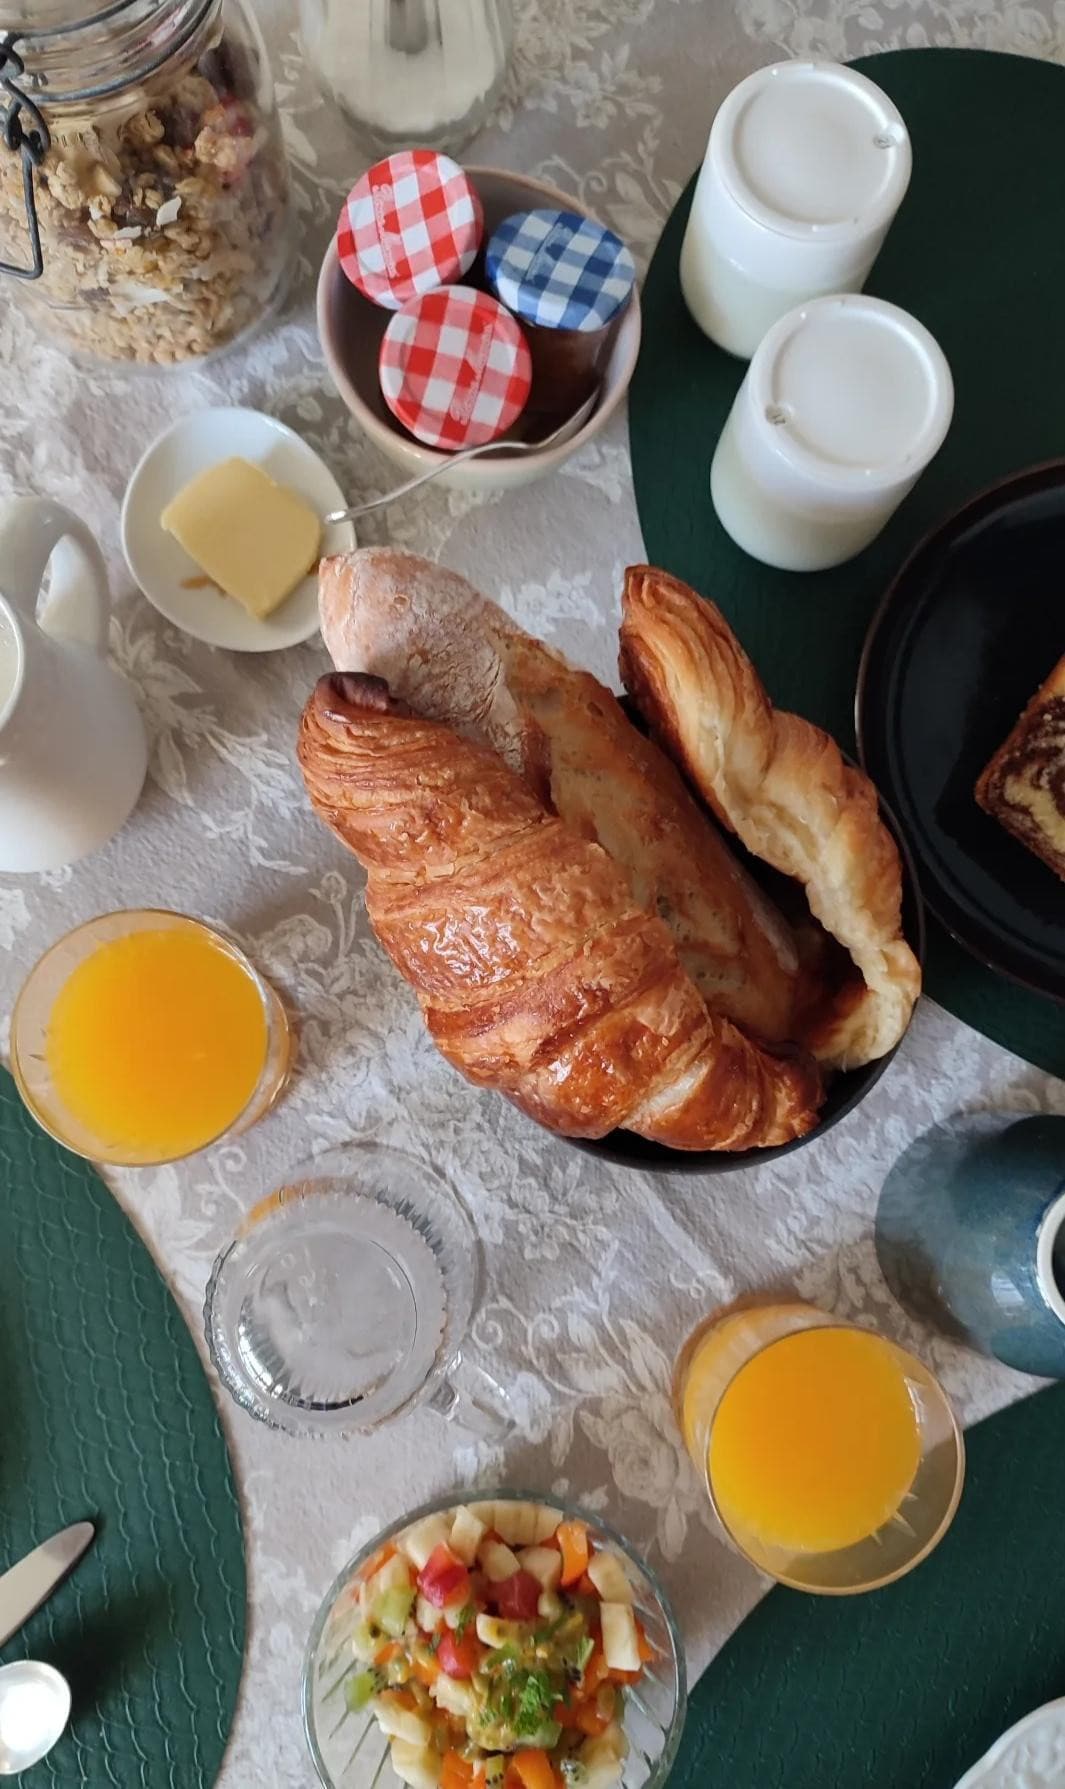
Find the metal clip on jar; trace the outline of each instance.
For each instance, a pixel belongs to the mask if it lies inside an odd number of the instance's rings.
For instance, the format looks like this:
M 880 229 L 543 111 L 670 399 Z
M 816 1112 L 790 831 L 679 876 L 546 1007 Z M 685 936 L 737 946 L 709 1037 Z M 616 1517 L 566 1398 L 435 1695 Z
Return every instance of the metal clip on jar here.
M 528 415 L 559 424 L 574 412 L 595 389 L 635 283 L 635 264 L 627 248 L 613 232 L 584 215 L 550 208 L 541 208 L 505 217 L 488 242 L 485 261 L 488 284 L 501 303 L 521 320 L 532 354 L 533 382 Z
M 232 343 L 279 302 L 292 261 L 291 214 L 288 170 L 262 37 L 246 0 L 0 0 L 0 243 L 4 256 L 0 274 L 21 279 L 38 316 L 69 348 L 116 360 L 167 364 L 210 353 Z

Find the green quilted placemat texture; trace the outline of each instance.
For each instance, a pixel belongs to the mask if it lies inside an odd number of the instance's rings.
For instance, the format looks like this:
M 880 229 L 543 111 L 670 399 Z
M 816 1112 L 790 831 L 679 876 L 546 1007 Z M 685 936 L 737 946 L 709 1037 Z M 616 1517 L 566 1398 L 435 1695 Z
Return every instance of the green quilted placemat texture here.
M 722 606 L 757 665 L 775 701 L 820 722 L 849 750 L 854 746 L 854 693 L 861 646 L 876 605 L 901 563 L 927 530 L 998 477 L 1065 452 L 1065 204 L 1062 169 L 1065 138 L 1065 68 L 1028 59 L 979 51 L 934 49 L 886 52 L 854 64 L 894 98 L 913 136 L 912 184 L 865 289 L 910 310 L 928 326 L 946 351 L 956 382 L 955 420 L 944 448 L 877 542 L 849 564 L 827 573 L 794 575 L 764 567 L 741 552 L 719 526 L 709 498 L 709 468 L 716 440 L 746 368 L 705 339 L 687 313 L 679 287 L 678 260 L 691 197 L 690 186 L 666 227 L 644 286 L 644 341 L 630 397 L 630 437 L 637 503 L 649 560 L 685 579 Z M 1060 1007 L 983 969 L 932 921 L 926 972 L 926 991 L 956 1016 L 1049 1072 L 1065 1076 L 1065 1017 Z
M 72 1724 L 53 1752 L 24 1779 L 57 1789 L 211 1789 L 222 1759 L 240 1681 L 245 1631 L 245 1576 L 240 1518 L 226 1445 L 206 1378 L 185 1323 L 146 1249 L 93 1168 L 54 1144 L 25 1113 L 10 1076 L 0 1075 L 0 1570 L 64 1526 L 87 1517 L 99 1525 L 95 1542 L 77 1569 L 43 1609 L 0 1650 L 0 1663 L 31 1656 L 53 1663 L 71 1680 Z
M 770 1593 L 728 1642 L 693 1690 L 685 1735 L 668 1789 L 950 1789 L 1001 1733 L 1030 1710 L 1065 1693 L 1065 1447 L 1065 1384 L 1039 1393 L 969 1430 L 967 1480 L 955 1522 L 938 1549 L 908 1577 L 885 1589 L 852 1598 L 820 1598 L 778 1588 Z

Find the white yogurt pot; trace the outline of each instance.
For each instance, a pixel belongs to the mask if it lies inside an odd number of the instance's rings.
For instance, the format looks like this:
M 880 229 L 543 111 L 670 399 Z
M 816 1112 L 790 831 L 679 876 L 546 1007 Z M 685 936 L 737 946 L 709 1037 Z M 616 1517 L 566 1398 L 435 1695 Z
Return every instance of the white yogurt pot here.
M 711 496 L 721 524 L 741 548 L 763 562 L 784 570 L 809 571 L 836 566 L 857 554 L 875 538 L 941 446 L 953 414 L 953 383 L 945 356 L 927 329 L 899 307 L 862 294 L 819 298 L 789 313 L 772 327 L 756 351 L 720 437 L 711 468 Z
M 757 70 L 728 95 L 715 116 L 680 255 L 680 279 L 686 303 L 699 328 L 729 352 L 748 359 L 769 327 L 795 306 L 815 296 L 861 290 L 907 188 L 912 161 L 908 132 L 895 104 L 875 84 L 853 70 L 830 62 L 787 62 Z

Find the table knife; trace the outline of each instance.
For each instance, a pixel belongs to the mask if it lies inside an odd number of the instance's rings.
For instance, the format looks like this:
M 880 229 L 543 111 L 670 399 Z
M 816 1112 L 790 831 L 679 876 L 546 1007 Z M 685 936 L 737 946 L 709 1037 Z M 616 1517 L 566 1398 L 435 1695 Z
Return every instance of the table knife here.
M 95 1530 L 92 1522 L 81 1522 L 71 1526 L 53 1536 L 0 1576 L 0 1647 L 4 1644 L 48 1598 L 81 1558 L 94 1537 Z

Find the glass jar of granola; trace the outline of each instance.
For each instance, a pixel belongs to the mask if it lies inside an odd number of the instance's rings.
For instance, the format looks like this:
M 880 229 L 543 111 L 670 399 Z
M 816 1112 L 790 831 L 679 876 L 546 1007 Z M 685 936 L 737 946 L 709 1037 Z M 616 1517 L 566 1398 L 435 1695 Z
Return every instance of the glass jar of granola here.
M 71 348 L 116 360 L 166 364 L 212 353 L 232 343 L 280 300 L 293 253 L 289 177 L 264 44 L 247 0 L 0 0 L 0 252 L 8 281 L 16 279 L 42 321 Z

